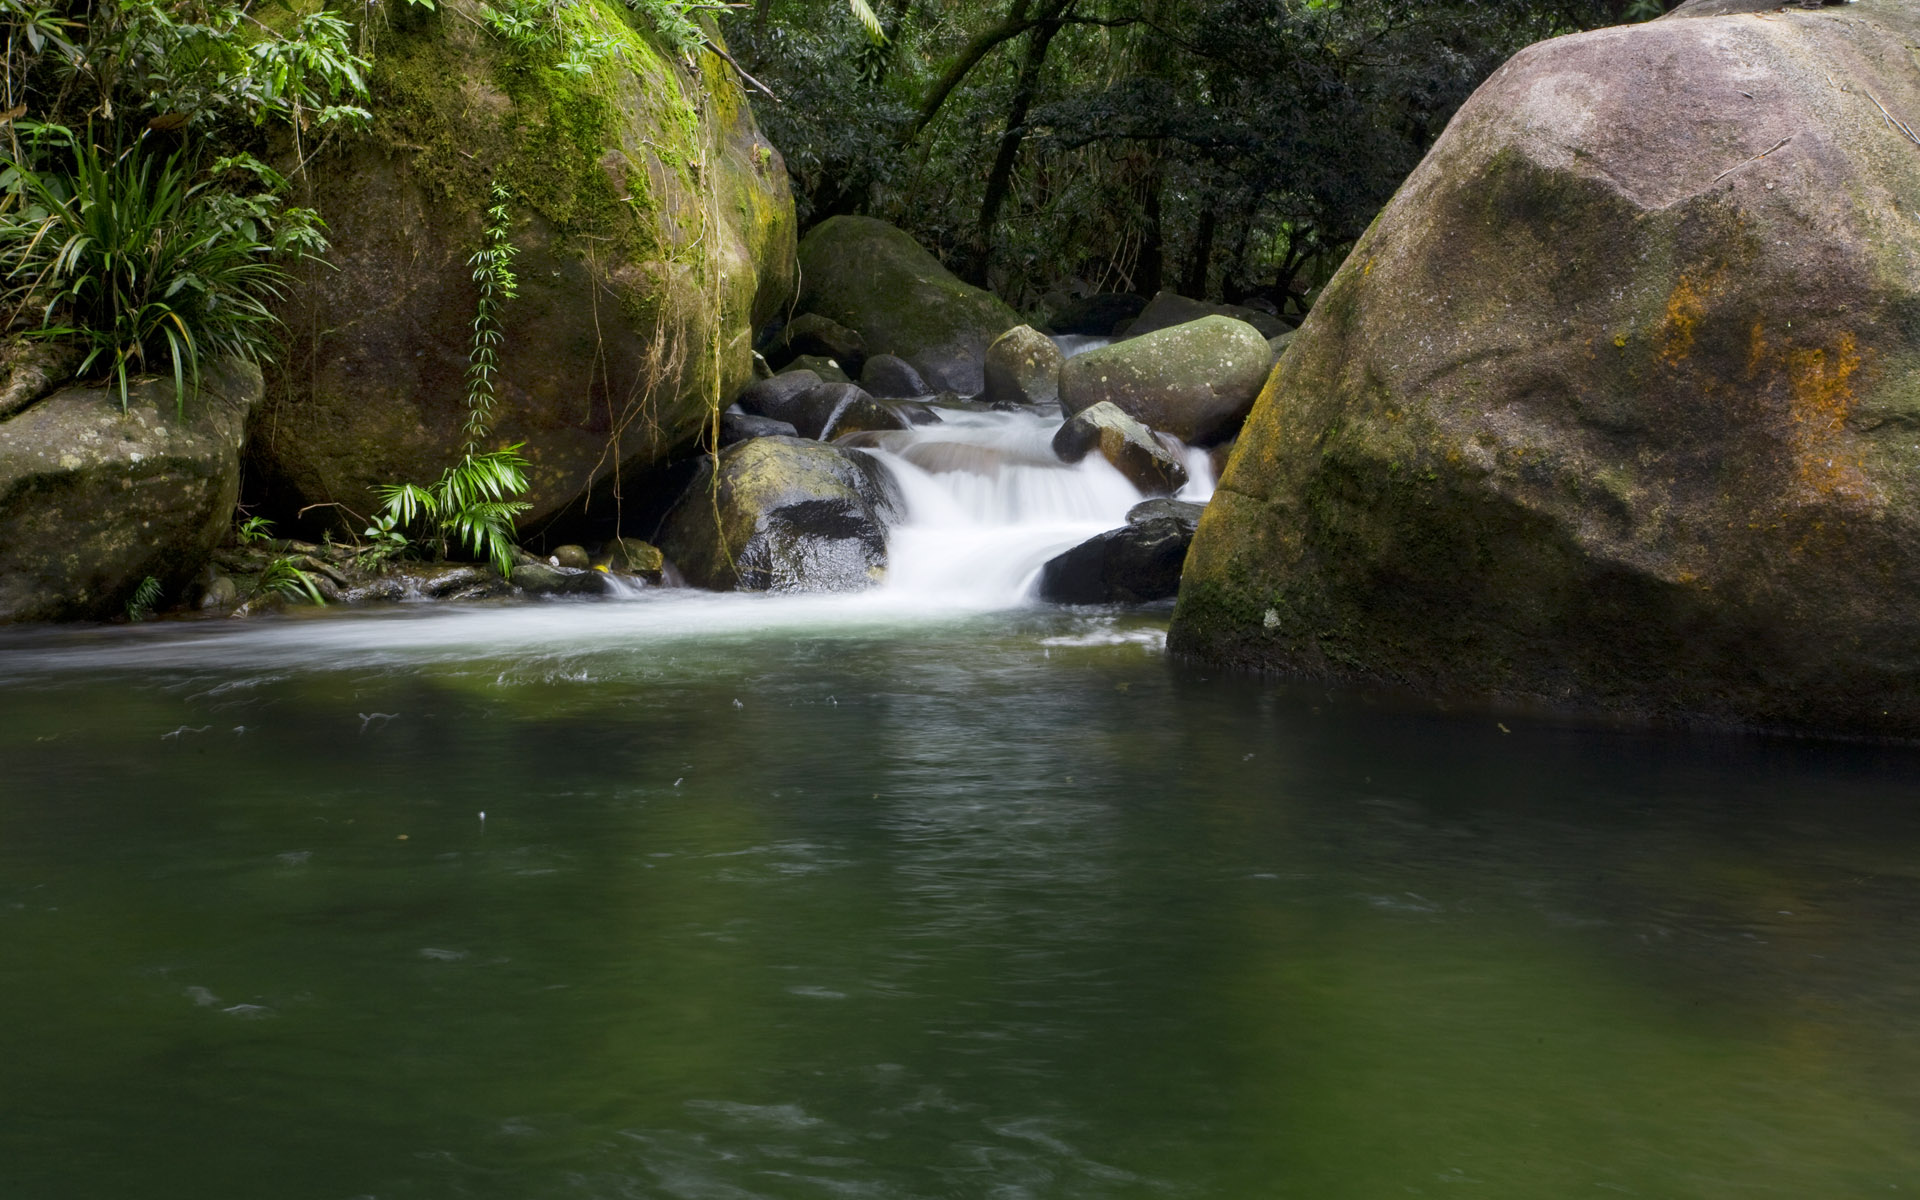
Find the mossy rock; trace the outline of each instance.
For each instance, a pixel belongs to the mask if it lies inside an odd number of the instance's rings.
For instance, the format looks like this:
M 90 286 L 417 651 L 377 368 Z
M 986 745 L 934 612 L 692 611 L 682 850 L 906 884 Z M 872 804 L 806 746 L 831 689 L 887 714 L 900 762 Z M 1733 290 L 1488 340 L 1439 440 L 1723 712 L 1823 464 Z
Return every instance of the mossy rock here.
M 869 454 L 802 439 L 776 436 L 757 438 L 730 446 L 706 464 L 662 524 L 660 547 L 691 584 L 712 589 L 785 592 L 862 590 L 883 579 L 886 563 L 886 527 L 902 505 L 891 476 Z
M 936 390 L 949 390 L 969 396 L 982 392 L 987 348 L 1001 333 L 1022 323 L 1020 317 L 998 298 L 957 278 L 907 233 L 881 220 L 839 215 L 811 229 L 798 247 L 802 288 L 798 307 L 859 332 L 870 355 L 890 354 L 905 360 Z
M 1476 93 L 1352 253 L 1269 378 L 1201 524 L 1188 560 L 1169 645 L 1188 656 L 1299 675 L 1388 682 L 1437 694 L 1520 698 L 1657 718 L 1910 738 L 1920 735 L 1920 226 L 1909 213 L 1920 190 L 1920 153 L 1879 112 L 1920 114 L 1920 82 L 1909 47 L 1920 40 L 1920 11 L 1900 0 L 1864 0 L 1840 9 L 1788 9 L 1762 20 L 1695 4 L 1659 21 L 1563 37 L 1524 50 Z
M 1232 435 L 1252 407 L 1273 363 L 1272 349 L 1257 329 L 1235 318 L 1212 315 L 1084 352 L 1066 361 L 1059 371 L 1059 401 L 1069 416 L 1106 401 L 1148 426 L 1192 444 L 1206 444 Z
M 334 245 L 327 266 L 307 269 L 283 309 L 293 343 L 274 377 L 249 450 L 256 478 L 282 507 L 335 503 L 365 513 L 379 484 L 432 480 L 463 451 L 471 327 L 479 294 L 467 260 L 480 246 L 490 184 L 507 188 L 520 295 L 505 306 L 490 446 L 522 441 L 531 464 L 528 523 L 540 522 L 591 486 L 642 470 L 691 438 L 710 412 L 752 378 L 751 331 L 785 305 L 794 284 L 794 220 L 784 165 L 758 131 L 730 69 L 709 51 L 690 66 L 662 47 L 618 0 L 578 0 L 565 17 L 613 40 L 621 54 L 577 76 L 505 43 L 476 24 L 471 0 L 453 0 L 432 13 L 411 11 L 381 38 L 371 79 L 374 133 L 344 138 L 309 162 L 305 175 Z
M 100 618 L 118 615 L 142 580 L 151 576 L 160 584 L 164 603 L 178 602 L 229 528 L 240 487 L 240 453 L 247 417 L 262 395 L 261 372 L 249 363 L 219 362 L 202 365 L 199 390 L 188 396 L 178 412 L 172 379 L 138 382 L 122 411 L 117 389 L 106 385 L 65 387 L 0 423 L 0 622 Z

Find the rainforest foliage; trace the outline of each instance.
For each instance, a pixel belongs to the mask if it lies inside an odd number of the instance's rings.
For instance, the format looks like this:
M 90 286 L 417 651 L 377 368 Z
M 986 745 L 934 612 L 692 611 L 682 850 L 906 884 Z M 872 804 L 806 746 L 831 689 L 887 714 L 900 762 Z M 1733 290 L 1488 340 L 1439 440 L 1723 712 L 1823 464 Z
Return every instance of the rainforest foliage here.
M 757 0 L 725 22 L 736 59 L 780 101 L 758 105 L 760 120 L 786 157 L 805 226 L 843 212 L 875 215 L 904 226 L 974 282 L 991 286 L 1018 307 L 1033 307 L 1050 288 L 1154 292 L 1162 287 L 1233 300 L 1261 294 L 1296 316 L 1467 96 L 1504 59 L 1532 41 L 1585 28 L 1660 15 L 1657 0 L 878 0 L 884 42 L 876 43 L 840 0 Z

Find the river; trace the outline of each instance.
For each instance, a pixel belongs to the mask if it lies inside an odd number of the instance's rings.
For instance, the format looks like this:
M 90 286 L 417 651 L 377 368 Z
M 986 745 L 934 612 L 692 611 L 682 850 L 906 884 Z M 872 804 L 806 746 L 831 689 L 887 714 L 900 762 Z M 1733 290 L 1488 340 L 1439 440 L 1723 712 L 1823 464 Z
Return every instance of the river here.
M 0 1194 L 10 1198 L 886 1197 L 1881 1196 L 1920 1190 L 1920 758 L 1909 750 L 1633 729 L 1508 713 L 1439 710 L 1383 696 L 1221 675 L 1165 656 L 1165 611 L 1052 610 L 1022 598 L 1039 560 L 1120 519 L 1135 497 L 1091 465 L 1073 482 L 1020 475 L 1019 452 L 1045 429 L 958 425 L 948 440 L 991 442 L 1007 464 L 999 484 L 899 467 L 914 516 L 896 537 L 890 584 L 857 597 L 747 597 L 655 590 L 622 600 L 310 613 L 263 620 L 11 631 L 0 640 Z

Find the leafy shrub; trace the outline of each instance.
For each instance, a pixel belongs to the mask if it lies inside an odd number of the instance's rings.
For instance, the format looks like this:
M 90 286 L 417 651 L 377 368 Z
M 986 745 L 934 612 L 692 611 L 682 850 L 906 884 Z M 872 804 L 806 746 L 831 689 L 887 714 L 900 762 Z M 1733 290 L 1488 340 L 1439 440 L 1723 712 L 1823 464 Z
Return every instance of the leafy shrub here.
M 161 158 L 141 141 L 117 155 L 57 127 L 41 127 L 70 169 L 37 169 L 26 161 L 0 156 L 0 294 L 15 320 L 37 311 L 39 337 L 77 337 L 87 348 L 80 373 L 100 369 L 116 383 L 123 408 L 127 402 L 129 378 L 170 364 L 178 408 L 204 357 L 232 356 L 255 362 L 272 357 L 279 323 L 268 304 L 281 296 L 288 277 L 274 260 L 285 255 L 312 255 L 325 246 L 316 214 L 304 209 L 282 210 L 273 193 L 284 181 L 249 155 L 224 159 L 199 177 L 183 152 Z M 225 190 L 220 183 L 236 174 L 261 188 L 252 192 Z
M 366 535 L 378 546 L 397 530 L 416 529 L 436 541 L 444 556 L 450 542 L 459 542 L 477 557 L 489 560 L 503 576 L 511 573 L 515 517 L 531 506 L 516 499 L 527 490 L 526 459 L 519 453 L 523 442 L 491 452 L 467 455 L 429 488 L 410 483 L 388 485 L 378 490 L 382 508 Z

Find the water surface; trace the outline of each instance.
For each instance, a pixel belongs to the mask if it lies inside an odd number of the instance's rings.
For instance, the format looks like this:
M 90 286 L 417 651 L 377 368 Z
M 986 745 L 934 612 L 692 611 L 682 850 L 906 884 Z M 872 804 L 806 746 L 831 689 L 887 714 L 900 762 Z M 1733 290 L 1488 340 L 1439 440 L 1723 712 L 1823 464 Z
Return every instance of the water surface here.
M 653 595 L 643 599 L 9 634 L 0 652 L 0 1196 L 29 1198 L 878 1197 L 1880 1196 L 1920 1189 L 1920 812 L 1909 751 L 1643 732 L 1423 710 L 1181 667 L 1162 654 L 1164 614 L 938 611 L 896 594 L 827 601 Z

